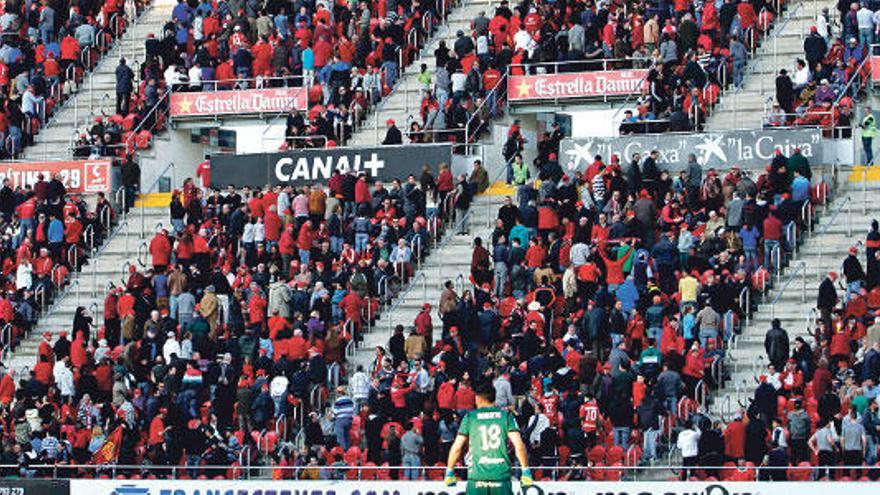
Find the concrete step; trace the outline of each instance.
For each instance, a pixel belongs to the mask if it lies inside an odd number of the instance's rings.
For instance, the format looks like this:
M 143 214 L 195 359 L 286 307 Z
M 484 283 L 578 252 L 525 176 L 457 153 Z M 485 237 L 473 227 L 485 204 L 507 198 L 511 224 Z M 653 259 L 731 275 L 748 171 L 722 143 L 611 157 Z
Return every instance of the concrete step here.
M 105 93 L 110 96 L 109 105 L 111 109 L 115 106 L 115 70 L 119 56 L 128 56 L 130 65 L 135 61 L 143 61 L 145 57 L 144 41 L 148 33 L 159 33 L 170 17 L 173 3 L 165 1 L 155 4 L 142 14 L 134 25 L 130 26 L 122 36 L 101 59 L 91 73 L 86 75 L 83 82 L 76 88 L 76 92 L 69 97 L 48 124 L 35 139 L 35 144 L 40 144 L 24 151 L 23 159 L 64 159 L 70 156 L 68 148 L 75 121 L 72 116 L 74 107 L 77 107 L 78 119 L 83 125 L 91 110 L 104 106 L 101 98 Z

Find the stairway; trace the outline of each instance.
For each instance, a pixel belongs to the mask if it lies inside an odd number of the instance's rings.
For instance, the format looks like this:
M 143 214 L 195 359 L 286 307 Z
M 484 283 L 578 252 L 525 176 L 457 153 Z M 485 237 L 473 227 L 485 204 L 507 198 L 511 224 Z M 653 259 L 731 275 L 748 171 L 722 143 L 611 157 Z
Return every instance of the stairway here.
M 128 277 L 127 269 L 130 263 L 136 263 L 140 245 L 144 243 L 148 244 L 154 234 L 159 223 L 169 228 L 170 222 L 167 208 L 143 208 L 143 216 L 140 208 L 132 208 L 124 222 L 121 218 L 118 226 L 114 229 L 115 233 L 82 268 L 81 272 L 71 274 L 69 283 L 62 293 L 58 294 L 53 304 L 41 315 L 34 329 L 19 344 L 9 358 L 3 361 L 8 368 L 17 371 L 27 370 L 35 364 L 38 347 L 44 332 L 51 332 L 53 342 L 58 333 L 63 330 L 69 334 L 77 306 L 82 306 L 88 309 L 94 303 L 91 309 L 94 324 L 93 333 L 103 325 L 103 303 L 110 283 L 119 286 L 124 284 Z M 149 255 L 141 248 L 144 253 L 142 260 L 149 264 Z M 143 266 L 138 264 L 137 268 L 143 271 Z
M 710 131 L 718 131 L 736 129 L 758 129 L 762 127 L 764 114 L 775 104 L 775 77 L 783 67 L 793 74 L 796 58 L 804 58 L 803 39 L 817 18 L 817 12 L 827 6 L 830 12 L 835 12 L 836 2 L 828 0 L 803 0 L 790 3 L 786 13 L 775 29 L 775 34 L 769 36 L 753 58 L 748 61 L 743 82 L 741 88 L 726 92 L 720 103 L 713 111 L 707 122 L 706 128 Z
M 346 146 L 371 146 L 381 143 L 387 131 L 386 120 L 393 119 L 400 130 L 405 133 L 408 129 L 408 122 L 414 118 L 420 121 L 419 114 L 424 85 L 417 81 L 419 64 L 425 63 L 433 73 L 435 65 L 433 53 L 441 40 L 446 41 L 446 46 L 452 50 L 457 31 L 462 30 L 467 35 L 471 35 L 471 22 L 483 10 L 490 19 L 494 14 L 494 5 L 497 0 L 464 0 L 448 15 L 446 24 L 440 27 L 429 42 L 425 44 L 418 59 L 409 65 L 405 71 L 401 71 L 393 92 L 384 98 L 362 125 L 346 143 Z M 434 140 L 444 140 L 441 135 Z
M 880 215 L 880 210 L 869 202 L 867 213 L 863 212 L 863 183 L 869 196 L 880 192 L 880 182 L 850 182 L 844 175 L 841 185 L 833 201 L 814 229 L 812 236 L 808 237 L 780 280 L 768 293 L 757 307 L 743 333 L 736 338 L 727 363 L 731 378 L 724 388 L 714 393 L 717 399 L 710 409 L 717 413 L 730 413 L 736 411 L 738 399 L 744 403 L 751 397 L 757 384 L 756 377 L 766 372 L 767 361 L 763 343 L 766 332 L 770 329 L 773 318 L 778 318 L 792 341 L 797 337 L 803 337 L 813 347 L 814 342 L 808 331 L 818 316 L 815 309 L 818 286 L 830 270 L 841 273 L 841 265 L 850 247 L 864 241 L 872 219 Z M 864 247 L 859 247 L 859 257 L 864 267 Z M 782 285 L 789 277 L 793 277 L 787 288 Z M 838 287 L 838 295 L 843 299 L 845 291 Z M 776 299 L 775 309 L 770 307 Z M 852 229 L 850 233 L 850 213 Z M 804 279 L 806 288 L 804 297 Z
M 446 234 L 435 249 L 434 246 L 403 292 L 392 303 L 391 308 L 383 312 L 370 331 L 366 333 L 356 352 L 348 355 L 349 367 L 353 372 L 357 365 L 362 365 L 368 370 L 375 356 L 375 348 L 380 345 L 386 349 L 394 327 L 399 324 L 404 326 L 406 336 L 412 327 L 416 316 L 422 309 L 424 302 L 432 304 L 432 317 L 434 328 L 434 340 L 438 339 L 442 330 L 442 324 L 437 309 L 445 281 L 452 281 L 457 287 L 456 291 L 460 297 L 462 284 L 466 290 L 471 290 L 470 267 L 474 237 L 481 237 L 486 247 L 491 250 L 491 234 L 498 211 L 503 202 L 504 195 L 484 195 L 474 198 L 467 221 L 468 235 L 456 235 L 451 227 L 447 229 Z
M 120 56 L 124 56 L 132 70 L 138 73 L 138 64 L 145 60 L 145 40 L 148 33 L 160 35 L 164 24 L 171 18 L 171 11 L 176 3 L 172 0 L 154 0 L 105 55 L 101 59 L 90 74 L 85 76 L 76 91 L 54 115 L 48 119 L 47 123 L 34 138 L 34 144 L 23 150 L 22 159 L 30 161 L 45 160 L 61 160 L 70 159 L 72 155 L 71 147 L 74 133 L 81 132 L 83 128 L 90 124 L 94 116 L 114 114 L 116 102 L 115 87 L 115 72 Z

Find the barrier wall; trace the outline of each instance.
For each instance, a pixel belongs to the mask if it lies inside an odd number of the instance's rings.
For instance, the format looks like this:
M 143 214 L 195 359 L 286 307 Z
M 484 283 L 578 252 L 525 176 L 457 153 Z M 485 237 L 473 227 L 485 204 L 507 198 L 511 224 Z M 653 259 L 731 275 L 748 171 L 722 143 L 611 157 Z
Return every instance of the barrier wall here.
M 464 495 L 466 483 L 460 482 L 456 487 L 448 488 L 441 482 L 361 481 L 357 482 L 303 481 L 230 481 L 139 480 L 135 481 L 115 480 L 70 480 L 70 492 L 75 495 L 296 495 Z M 524 490 L 516 486 L 515 495 L 753 495 L 767 495 L 789 493 L 801 495 L 828 495 L 868 493 L 872 485 L 867 482 L 798 483 L 792 482 L 687 482 L 546 482 L 537 484 Z

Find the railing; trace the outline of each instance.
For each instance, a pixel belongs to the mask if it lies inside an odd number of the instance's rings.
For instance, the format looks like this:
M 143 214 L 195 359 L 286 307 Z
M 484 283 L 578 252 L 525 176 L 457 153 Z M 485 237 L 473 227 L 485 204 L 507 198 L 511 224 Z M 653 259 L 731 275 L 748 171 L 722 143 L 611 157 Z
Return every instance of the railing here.
M 419 279 L 421 279 L 423 291 L 421 301 L 427 301 L 427 277 L 425 272 L 421 271 L 415 275 L 407 286 L 397 297 L 395 301 L 388 310 L 388 315 L 387 320 L 389 335 L 393 331 L 395 316 L 394 312 L 398 308 L 412 295 L 411 293 L 416 286 Z
M 700 379 L 695 385 L 694 390 L 694 401 L 697 403 L 699 410 L 703 412 L 707 411 L 708 400 L 708 396 L 707 385 L 704 379 Z
M 390 491 L 403 490 L 405 481 L 385 480 L 376 480 L 376 473 L 401 472 L 408 468 L 404 466 L 305 466 L 277 465 L 263 466 L 251 465 L 252 447 L 246 444 L 239 453 L 237 466 L 223 465 L 200 465 L 196 466 L 174 465 L 100 465 L 30 464 L 27 469 L 58 479 L 75 479 L 83 477 L 83 472 L 106 475 L 123 480 L 136 473 L 140 478 L 148 474 L 164 479 L 191 479 L 188 473 L 194 471 L 210 478 L 232 474 L 232 479 L 257 479 L 262 476 L 267 476 L 269 470 L 278 473 L 283 480 L 298 479 L 306 491 L 310 482 L 322 487 L 328 486 L 328 480 L 311 481 L 305 477 L 305 473 L 316 472 L 326 473 L 332 480 L 354 472 L 353 480 L 371 480 L 375 483 L 382 483 Z M 583 479 L 609 480 L 610 475 L 618 481 L 654 481 L 658 479 L 677 478 L 684 471 L 718 472 L 722 480 L 734 474 L 752 473 L 756 479 L 763 479 L 771 474 L 780 472 L 789 474 L 802 473 L 800 477 L 789 477 L 788 482 L 815 482 L 810 475 L 829 472 L 836 477 L 849 475 L 851 471 L 865 472 L 873 467 L 865 465 L 831 466 L 756 466 L 740 467 L 732 465 L 712 466 L 708 465 L 686 466 L 680 464 L 678 447 L 673 447 L 674 458 L 666 465 L 633 465 L 629 464 L 617 466 L 592 465 L 586 466 L 530 466 L 532 473 L 543 473 L 536 482 L 568 479 L 575 480 L 572 475 L 576 474 Z M 424 471 L 426 479 L 441 478 L 446 466 L 420 466 L 419 470 Z M 19 466 L 15 464 L 3 464 L 0 468 L 12 472 L 18 472 Z M 465 467 L 459 467 L 460 473 L 464 474 Z
M 149 252 L 148 246 L 146 242 L 143 242 L 138 246 L 137 251 L 136 260 L 138 264 L 142 267 L 147 267 L 147 256 Z
M 862 60 L 845 85 L 836 95 L 831 105 L 832 110 L 825 112 L 810 112 L 809 114 L 766 112 L 761 122 L 766 127 L 785 127 L 806 128 L 817 127 L 832 131 L 832 138 L 842 138 L 844 132 L 851 129 L 851 125 L 847 127 L 838 127 L 834 116 L 835 110 L 840 108 L 841 100 L 849 95 L 853 89 L 853 85 L 858 82 L 860 86 L 864 80 L 863 75 L 867 78 L 871 78 L 871 71 L 866 71 L 865 67 L 872 58 L 871 54 L 879 45 L 871 45 L 871 49 Z M 830 128 L 823 123 L 799 123 L 795 121 L 805 115 L 817 117 L 828 117 L 826 122 L 830 122 Z M 778 126 L 781 118 L 784 124 Z
M 78 247 L 76 244 L 72 244 L 67 251 L 67 261 L 71 264 L 71 268 L 73 272 L 79 271 L 79 258 Z
M 122 218 L 122 222 L 126 222 L 128 208 L 127 201 L 127 189 L 123 186 L 118 188 L 114 194 L 114 200 L 116 204 L 117 209 L 119 209 Z
M 802 8 L 802 4 L 798 3 L 793 8 L 789 9 L 778 24 L 772 28 L 765 31 L 762 38 L 761 44 L 762 46 L 761 51 L 764 56 L 768 50 L 766 42 L 768 36 L 772 36 L 773 46 L 773 68 L 777 67 L 778 39 L 780 35 L 796 13 Z M 758 72 L 758 68 L 768 60 L 763 56 L 753 56 L 742 74 L 742 81 Z M 738 106 L 737 104 L 738 96 L 745 86 L 743 83 L 734 87 L 732 96 L 734 127 L 738 126 Z M 764 82 L 767 77 L 758 77 L 760 84 L 760 95 L 765 94 Z M 777 16 L 779 15 L 779 10 L 776 10 Z M 757 55 L 757 49 L 753 55 Z
M 121 273 L 120 282 L 123 287 L 127 286 L 127 279 L 129 275 L 129 270 L 132 265 L 131 261 L 126 261 L 121 268 Z
M 6 361 L 11 351 L 14 344 L 13 337 L 14 328 L 12 323 L 6 323 L 0 330 L 0 344 L 2 344 L 2 348 L 0 348 L 0 360 Z
M 339 385 L 341 369 L 339 363 L 334 362 L 328 365 L 326 370 L 327 374 L 326 381 L 327 384 L 334 392 Z
M 747 284 L 740 292 L 738 300 L 745 322 L 745 326 L 748 327 L 751 319 L 751 287 Z M 732 337 L 729 346 L 736 346 L 737 338 Z M 735 332 L 730 335 L 735 335 Z
M 603 71 L 627 69 L 646 69 L 650 64 L 650 59 L 624 58 L 607 58 L 609 59 L 579 60 L 552 62 L 524 63 L 520 64 L 509 64 L 508 69 L 520 68 L 525 75 L 534 74 L 555 74 L 560 73 L 592 71 L 596 72 Z
M 777 292 L 775 296 L 770 303 L 771 313 L 771 318 L 775 318 L 776 305 L 786 290 L 789 286 L 799 274 L 802 278 L 802 293 L 801 302 L 806 303 L 807 270 L 807 265 L 804 261 L 800 261 L 796 266 L 796 268 L 788 277 Z
M 315 411 L 320 409 L 322 401 L 321 396 L 321 389 L 320 385 L 314 385 L 311 389 L 309 393 L 309 398 L 310 402 L 311 410 Z
M 752 372 L 756 382 L 758 381 L 758 378 L 762 372 L 766 367 L 765 361 L 766 361 L 764 356 L 765 355 L 761 354 L 754 357 L 752 364 Z
M 42 318 L 47 314 L 45 286 L 40 285 L 35 288 L 34 293 L 34 300 L 38 303 L 39 307 L 40 314 L 40 318 Z
M 77 278 L 72 279 L 67 289 L 68 292 L 74 289 L 75 293 L 75 297 L 76 307 L 80 307 L 80 280 Z
M 278 438 L 283 441 L 287 440 L 288 428 L 288 423 L 286 415 L 282 414 L 275 420 L 275 432 Z
M 480 117 L 481 111 L 490 101 L 493 107 L 489 112 L 494 113 L 506 94 L 502 96 L 502 91 L 506 89 L 507 79 L 510 72 L 505 72 L 495 85 L 486 95 L 482 103 L 476 108 L 466 122 L 464 130 L 465 134 L 465 138 L 464 142 L 466 146 L 471 142 L 472 137 L 470 134 L 473 121 Z M 464 152 L 467 154 L 467 147 Z
M 90 224 L 83 230 L 83 240 L 86 246 L 90 251 L 94 249 L 95 245 L 94 244 L 94 224 Z
M 824 236 L 831 226 L 835 224 L 838 217 L 845 207 L 847 211 L 847 235 L 851 238 L 853 233 L 852 224 L 852 203 L 850 197 L 846 196 L 843 200 L 835 209 L 828 222 L 821 226 L 817 234 L 820 237 Z M 824 253 L 824 249 L 818 249 L 818 263 L 816 265 L 820 272 L 820 279 L 821 277 L 821 269 Z

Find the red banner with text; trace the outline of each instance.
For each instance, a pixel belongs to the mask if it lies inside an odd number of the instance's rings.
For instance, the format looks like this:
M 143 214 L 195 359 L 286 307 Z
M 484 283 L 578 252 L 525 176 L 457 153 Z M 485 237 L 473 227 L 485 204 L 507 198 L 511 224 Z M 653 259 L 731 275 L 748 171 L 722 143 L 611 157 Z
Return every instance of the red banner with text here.
M 531 75 L 513 75 L 508 78 L 508 97 L 510 101 L 547 100 L 583 98 L 594 98 L 608 96 L 623 96 L 641 92 L 648 71 L 644 69 L 634 69 L 632 70 L 621 70 Z
M 281 88 L 204 92 L 180 92 L 172 93 L 170 115 L 177 118 L 184 117 L 203 117 L 221 115 L 275 113 L 297 110 L 304 110 L 308 108 L 308 95 L 304 88 L 296 87 L 292 88 Z
M 9 179 L 11 188 L 28 186 L 32 186 L 39 181 L 40 174 L 48 182 L 55 174 L 58 174 L 68 193 L 95 193 L 102 192 L 106 193 L 111 191 L 111 160 L 72 160 L 70 161 L 27 162 L 4 162 L 0 168 L 0 180 Z

